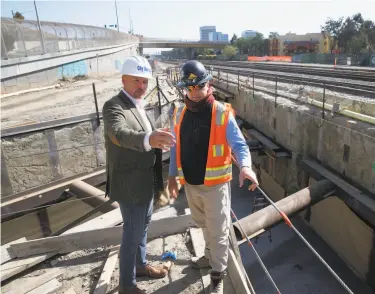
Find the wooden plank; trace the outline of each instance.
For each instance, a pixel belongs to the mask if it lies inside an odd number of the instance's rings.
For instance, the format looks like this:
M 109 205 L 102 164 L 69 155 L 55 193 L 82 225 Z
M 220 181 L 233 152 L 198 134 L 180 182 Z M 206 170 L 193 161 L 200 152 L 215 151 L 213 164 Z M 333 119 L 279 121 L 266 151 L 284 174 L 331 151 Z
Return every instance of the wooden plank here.
M 60 268 L 49 269 L 45 274 L 43 274 L 37 277 L 31 277 L 21 283 L 7 292 L 5 293 L 8 294 L 15 294 L 26 293 L 37 288 L 38 287 L 46 283 L 55 278 L 58 278 L 62 276 L 63 272 Z
M 1 267 L 1 281 L 4 281 L 9 278 L 55 255 L 59 253 L 57 251 L 46 254 L 44 253 L 33 256 L 26 258 L 13 260 L 6 263 Z M 109 212 L 84 223 L 65 232 L 61 235 L 68 235 L 68 234 L 80 232 L 88 230 L 92 228 L 98 228 L 98 229 L 111 227 L 116 225 L 122 222 L 121 213 L 119 209 L 115 209 Z
M 203 233 L 202 229 L 198 228 L 191 228 L 190 231 L 191 238 L 196 258 L 204 255 L 205 248 L 205 245 Z M 210 285 L 210 277 L 209 272 L 210 268 L 205 268 L 207 269 L 200 269 L 200 272 L 204 289 L 205 293 L 207 293 L 208 294 Z
M 1 264 L 2 264 L 16 257 L 14 255 L 9 249 L 10 249 L 10 245 L 13 244 L 21 242 L 23 242 L 27 241 L 25 237 L 18 239 L 6 244 L 2 246 L 1 247 Z
M 9 278 L 35 265 L 44 261 L 53 256 L 57 254 L 57 252 L 50 252 L 52 253 L 38 255 L 22 259 L 16 259 L 9 262 L 1 266 L 1 282 L 3 282 Z
M 76 294 L 75 290 L 73 288 L 69 288 L 68 290 L 63 293 L 64 294 Z
M 53 294 L 61 288 L 62 288 L 62 283 L 61 283 L 55 278 L 38 287 L 30 291 L 26 293 L 28 294 Z
M 77 232 L 60 236 L 43 238 L 10 245 L 11 249 L 17 257 L 23 257 L 50 252 L 51 251 L 57 251 L 60 253 L 66 253 L 78 250 L 93 248 L 110 245 L 117 245 L 121 243 L 122 234 L 123 228 L 121 227 L 115 227 Z M 151 222 L 148 231 L 148 238 L 152 238 L 179 233 L 183 232 L 190 227 L 194 227 L 195 225 L 190 214 L 186 215 L 152 221 Z
M 242 272 L 241 268 L 236 259 L 234 252 L 230 249 L 229 248 L 228 264 L 228 268 L 227 266 L 229 276 L 231 280 L 236 294 L 254 294 L 255 292 L 254 293 L 250 292 L 250 290 L 247 284 L 246 279 Z
M 96 287 L 93 294 L 105 294 L 106 292 L 112 276 L 118 257 L 120 246 L 116 246 L 110 250 L 109 254 L 107 259 L 100 277 L 96 285 Z
M 94 228 L 96 229 L 112 227 L 122 223 L 122 217 L 121 213 L 120 208 L 117 208 L 113 210 L 95 218 L 82 224 L 68 230 L 61 235 L 66 235 L 74 233 L 86 231 Z
M 230 223 L 230 228 L 229 237 L 230 245 L 234 253 L 236 259 L 239 265 L 241 271 L 244 276 L 251 293 L 255 293 L 255 291 L 251 282 L 246 273 L 246 271 L 243 265 L 243 264 L 240 251 L 239 248 L 239 244 L 237 243 L 237 239 L 235 235 L 232 219 Z

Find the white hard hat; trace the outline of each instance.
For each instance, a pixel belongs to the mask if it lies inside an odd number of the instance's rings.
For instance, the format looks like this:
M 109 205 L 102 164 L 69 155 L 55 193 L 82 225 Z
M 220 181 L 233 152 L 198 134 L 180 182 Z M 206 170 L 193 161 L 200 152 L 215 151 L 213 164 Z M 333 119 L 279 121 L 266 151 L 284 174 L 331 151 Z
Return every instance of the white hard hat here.
M 130 57 L 126 59 L 122 66 L 121 73 L 123 75 L 128 75 L 146 78 L 151 79 L 152 77 L 153 79 L 151 66 L 147 59 L 141 56 L 130 56 Z

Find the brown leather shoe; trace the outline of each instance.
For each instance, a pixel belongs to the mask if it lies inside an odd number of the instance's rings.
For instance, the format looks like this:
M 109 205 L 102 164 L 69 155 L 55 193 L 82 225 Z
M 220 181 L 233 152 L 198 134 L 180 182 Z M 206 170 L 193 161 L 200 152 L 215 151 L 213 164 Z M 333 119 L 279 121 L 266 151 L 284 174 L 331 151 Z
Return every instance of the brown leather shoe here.
M 166 276 L 167 272 L 167 270 L 162 267 L 153 266 L 149 265 L 144 266 L 146 267 L 138 268 L 136 270 L 136 276 L 147 276 L 153 278 L 162 278 Z
M 123 290 L 124 291 L 119 291 L 118 294 L 146 294 L 146 292 L 145 291 L 141 289 L 137 286 L 135 287 L 128 287 Z

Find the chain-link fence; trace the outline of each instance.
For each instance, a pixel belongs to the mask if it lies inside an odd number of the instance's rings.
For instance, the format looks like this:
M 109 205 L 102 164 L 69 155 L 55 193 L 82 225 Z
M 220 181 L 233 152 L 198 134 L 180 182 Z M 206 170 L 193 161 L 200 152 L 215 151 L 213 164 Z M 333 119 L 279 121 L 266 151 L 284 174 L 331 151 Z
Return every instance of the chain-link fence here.
M 109 29 L 92 26 L 64 23 L 46 22 L 42 21 L 39 28 L 37 21 L 27 20 L 21 20 L 9 18 L 1 18 L 1 59 L 8 59 L 59 52 L 113 45 L 118 45 L 135 42 L 138 42 L 142 36 L 123 33 Z

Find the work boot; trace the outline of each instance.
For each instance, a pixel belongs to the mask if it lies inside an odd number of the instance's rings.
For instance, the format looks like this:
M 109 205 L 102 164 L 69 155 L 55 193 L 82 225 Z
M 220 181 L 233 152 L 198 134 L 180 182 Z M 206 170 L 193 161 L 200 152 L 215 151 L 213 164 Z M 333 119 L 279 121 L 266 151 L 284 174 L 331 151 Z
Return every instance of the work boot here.
M 123 291 L 119 291 L 118 294 L 145 294 L 147 293 L 143 290 L 139 288 L 137 287 L 139 286 L 135 286 L 133 287 L 126 287 Z
M 195 257 L 191 259 L 191 266 L 196 269 L 209 268 L 211 267 L 208 259 L 204 256 L 203 256 L 199 258 Z
M 167 270 L 162 267 L 160 267 L 152 266 L 148 264 L 143 267 L 139 268 L 138 266 L 136 269 L 136 276 L 147 276 L 153 278 L 163 278 L 166 276 L 167 272 Z
M 227 274 L 226 271 L 221 272 L 211 271 L 210 270 L 211 281 L 210 285 L 210 289 L 209 293 L 212 294 L 223 294 L 224 284 L 224 278 L 226 275 Z

